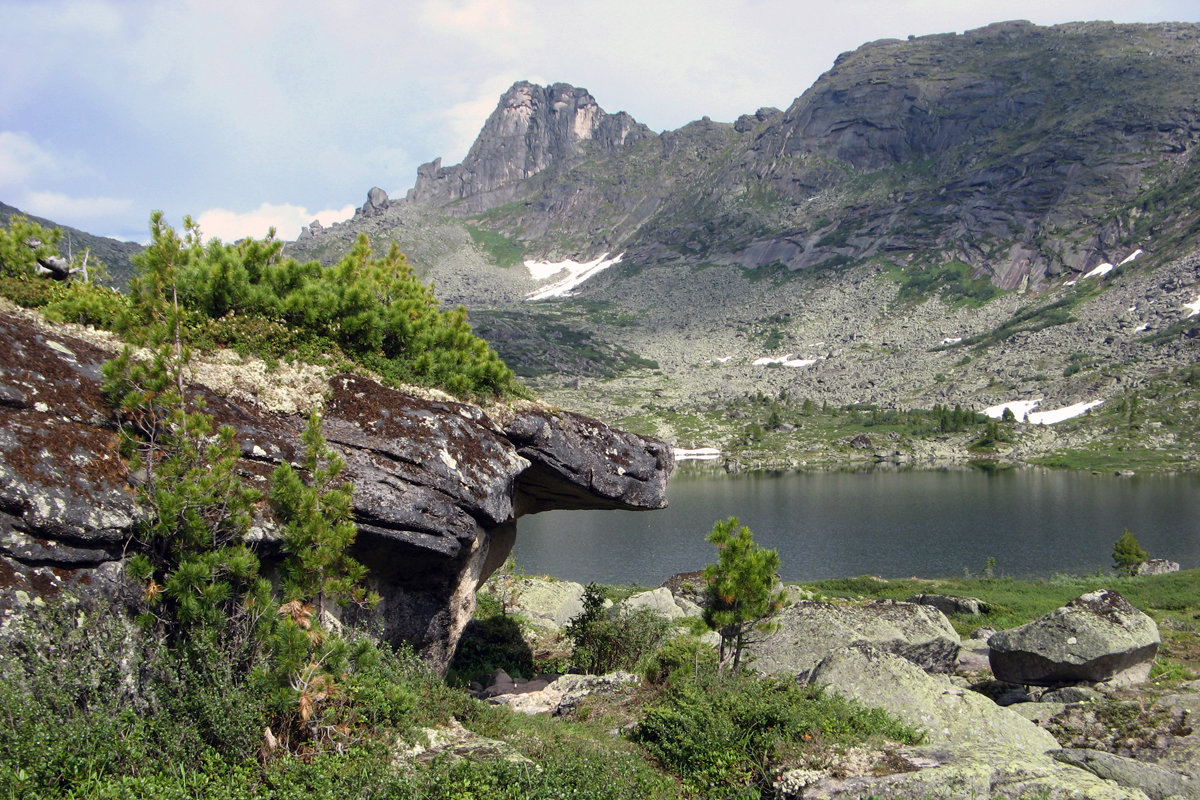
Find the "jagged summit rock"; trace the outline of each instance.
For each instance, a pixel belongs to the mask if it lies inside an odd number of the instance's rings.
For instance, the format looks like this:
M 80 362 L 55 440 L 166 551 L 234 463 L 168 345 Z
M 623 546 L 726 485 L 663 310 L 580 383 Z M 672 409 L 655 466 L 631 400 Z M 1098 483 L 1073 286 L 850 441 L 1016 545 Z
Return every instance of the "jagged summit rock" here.
M 602 152 L 611 152 L 653 133 L 626 113 L 607 114 L 587 90 L 562 83 L 544 87 L 521 80 L 504 93 L 463 162 L 453 167 L 442 167 L 440 158 L 419 167 L 416 185 L 408 192 L 407 199 L 418 202 L 442 203 L 473 198 L 466 206 L 473 211 L 511 200 L 518 183 L 534 176 L 553 165 L 568 166 L 594 148 Z
M 378 187 L 373 187 L 369 190 L 366 202 L 356 213 L 366 216 L 377 216 L 383 213 L 389 206 L 389 198 L 386 192 L 382 189 Z

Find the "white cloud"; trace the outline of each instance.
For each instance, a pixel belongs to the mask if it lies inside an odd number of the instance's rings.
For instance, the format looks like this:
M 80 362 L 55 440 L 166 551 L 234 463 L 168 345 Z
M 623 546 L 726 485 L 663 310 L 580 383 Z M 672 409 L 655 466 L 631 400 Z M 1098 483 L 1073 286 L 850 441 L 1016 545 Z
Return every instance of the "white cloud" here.
M 299 235 L 301 228 L 317 218 L 324 226 L 345 220 L 354 214 L 355 206 L 347 205 L 340 209 L 328 209 L 312 212 L 298 205 L 262 203 L 257 209 L 246 212 L 237 212 L 221 208 L 211 209 L 200 214 L 196 218 L 204 238 L 218 238 L 229 243 L 247 237 L 261 238 L 266 236 L 271 227 L 275 227 L 279 238 L 294 239 Z
M 421 21 L 442 32 L 468 37 L 495 46 L 503 45 L 506 36 L 514 36 L 521 31 L 523 21 L 532 15 L 531 10 L 523 3 L 512 0 L 430 0 L 421 10 Z
M 8 189 L 26 184 L 29 180 L 40 174 L 57 172 L 59 168 L 58 160 L 48 151 L 42 147 L 27 134 L 9 131 L 0 131 L 0 189 Z
M 35 191 L 29 193 L 24 201 L 26 210 L 34 214 L 55 220 L 74 220 L 99 219 L 123 215 L 132 211 L 134 207 L 131 199 L 104 197 L 72 197 L 62 193 L 47 191 Z

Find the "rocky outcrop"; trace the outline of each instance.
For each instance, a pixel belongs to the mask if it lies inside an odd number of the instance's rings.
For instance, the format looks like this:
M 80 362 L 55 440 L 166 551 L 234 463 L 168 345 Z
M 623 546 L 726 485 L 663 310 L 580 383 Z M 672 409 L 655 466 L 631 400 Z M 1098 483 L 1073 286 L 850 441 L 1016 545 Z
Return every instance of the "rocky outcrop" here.
M 354 483 L 354 513 L 359 530 L 354 554 L 370 568 L 371 582 L 384 599 L 375 612 L 388 640 L 412 642 L 434 666 L 445 667 L 474 608 L 474 591 L 506 557 L 514 541 L 518 516 L 552 508 L 659 508 L 665 506 L 665 485 L 673 464 L 670 448 L 662 442 L 616 431 L 591 418 L 532 405 L 500 411 L 496 418 L 474 405 L 404 393 L 357 375 L 338 375 L 325 382 L 324 435 L 346 458 L 346 478 Z M 120 584 L 121 559 L 131 546 L 131 528 L 139 513 L 108 406 L 100 395 L 100 367 L 112 350 L 65 331 L 47 328 L 18 313 L 0 312 L 0 338 L 9 343 L 0 354 L 0 581 L 0 613 L 11 614 L 23 603 L 69 591 L 112 591 Z M 277 463 L 299 461 L 304 415 L 271 410 L 240 395 L 222 395 L 197 384 L 190 388 L 218 422 L 234 426 L 243 454 L 238 468 L 261 489 Z M 273 553 L 273 520 L 266 506 L 260 508 L 254 535 L 267 562 Z
M 1038 619 L 1017 628 L 998 632 L 989 638 L 991 668 L 997 679 L 1017 684 L 1044 686 L 1077 682 L 1109 682 L 1120 685 L 1139 683 L 1147 678 L 1161 640 L 1155 622 L 1113 590 L 1100 590 L 1082 596 Z
M 1077 748 L 1068 748 L 1052 752 L 1051 756 L 1062 763 L 1081 768 L 1100 777 L 1123 786 L 1143 791 L 1151 800 L 1167 800 L 1172 797 L 1181 800 L 1195 800 L 1200 797 L 1200 788 L 1173 771 L 1157 765 L 1096 750 Z
M 559 716 L 571 714 L 586 698 L 597 695 L 611 695 L 624 692 L 639 683 L 637 676 L 622 670 L 602 675 L 576 675 L 548 676 L 549 680 L 532 680 L 523 684 L 515 681 L 510 691 L 503 691 L 503 685 L 495 685 L 488 688 L 486 696 L 490 703 L 506 706 L 521 713 L 532 714 L 544 713 Z
M 753 657 L 752 666 L 763 674 L 806 674 L 834 649 L 847 645 L 868 644 L 880 650 L 903 657 L 924 670 L 941 673 L 953 672 L 961 639 L 941 612 L 927 606 L 887 601 L 870 602 L 863 605 L 843 605 L 814 601 L 801 601 L 784 609 L 772 619 L 774 630 L 749 646 L 748 651 Z

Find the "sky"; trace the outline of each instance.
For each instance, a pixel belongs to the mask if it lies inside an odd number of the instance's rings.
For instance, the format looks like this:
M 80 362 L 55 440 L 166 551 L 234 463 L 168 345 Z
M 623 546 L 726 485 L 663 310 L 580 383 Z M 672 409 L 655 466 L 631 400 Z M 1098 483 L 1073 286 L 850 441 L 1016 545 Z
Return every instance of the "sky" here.
M 0 0 L 0 201 L 91 233 L 144 242 L 151 210 L 162 210 L 173 225 L 191 214 L 207 237 L 264 236 L 271 225 L 290 240 L 313 218 L 327 224 L 350 216 L 374 185 L 399 198 L 413 185 L 418 165 L 442 156 L 445 166 L 460 162 L 504 90 L 517 80 L 585 86 L 607 112 L 624 111 L 656 131 L 674 129 L 703 116 L 726 122 L 764 106 L 785 108 L 831 66 L 837 55 L 872 40 L 964 30 L 1003 20 L 1026 19 L 1042 25 L 1097 19 L 1124 22 L 1200 21 L 1197 0 L 835 0 L 189 0 Z

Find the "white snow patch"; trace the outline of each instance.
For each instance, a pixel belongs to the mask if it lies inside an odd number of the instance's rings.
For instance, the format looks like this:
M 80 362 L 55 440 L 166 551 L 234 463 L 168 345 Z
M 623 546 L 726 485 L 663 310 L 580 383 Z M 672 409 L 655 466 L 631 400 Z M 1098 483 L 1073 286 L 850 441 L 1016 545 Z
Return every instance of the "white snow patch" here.
M 1012 401 L 984 409 L 983 413 L 990 418 L 998 419 L 1002 418 L 1005 408 L 1011 409 L 1017 420 L 1027 422 L 1031 424 L 1052 424 L 1079 416 L 1094 407 L 1102 404 L 1104 400 L 1085 402 L 1062 408 L 1046 411 L 1035 412 L 1032 410 L 1042 402 L 1040 398 L 1032 401 Z
M 984 409 L 983 413 L 990 418 L 997 419 L 1002 419 L 1005 409 L 1011 409 L 1015 418 L 1019 421 L 1025 421 L 1026 415 L 1041 403 L 1042 397 L 1034 400 L 1018 401 L 1011 401 L 990 407 Z
M 592 261 L 582 263 L 571 260 L 556 262 L 526 260 L 523 264 L 535 280 L 544 280 L 565 272 L 565 276 L 526 295 L 526 301 L 536 301 L 556 297 L 569 296 L 575 288 L 594 275 L 621 261 L 623 253 L 610 259 L 607 253 Z
M 1073 286 L 1077 284 L 1077 280 L 1070 280 L 1065 282 L 1064 286 Z
M 1041 412 L 1035 412 L 1027 414 L 1026 421 L 1033 424 L 1045 425 L 1052 424 L 1080 416 L 1092 408 L 1104 404 L 1104 399 L 1079 403 L 1067 407 Z
M 673 448 L 673 454 L 676 461 L 693 460 L 715 460 L 721 456 L 721 452 L 718 448 L 708 447 L 700 448 Z
M 1122 266 L 1133 261 L 1145 252 L 1140 248 L 1132 253 L 1123 260 L 1118 266 Z
M 796 358 L 796 354 L 788 354 L 784 356 L 776 358 L 768 357 L 761 357 L 751 362 L 755 366 L 766 366 L 774 364 L 779 364 L 783 366 L 797 368 L 811 366 L 821 359 L 812 359 Z
M 962 341 L 962 337 L 947 337 L 942 340 L 941 345 L 950 345 L 955 344 Z
M 729 362 L 732 358 L 732 356 L 726 356 L 724 357 L 718 357 L 714 359 L 715 363 L 719 363 L 723 364 Z
M 1129 313 L 1133 313 L 1137 311 L 1137 306 L 1136 304 L 1129 306 L 1128 311 Z
M 1135 332 L 1141 332 L 1149 329 L 1149 323 L 1144 323 L 1136 328 L 1135 327 Z
M 1184 308 L 1190 311 L 1186 318 L 1189 318 L 1200 314 L 1200 295 L 1198 295 L 1196 300 L 1191 303 L 1185 303 Z
M 1101 276 L 1110 272 L 1115 268 L 1111 263 L 1105 262 L 1095 267 L 1089 272 L 1082 276 L 1081 280 L 1084 279 Z

